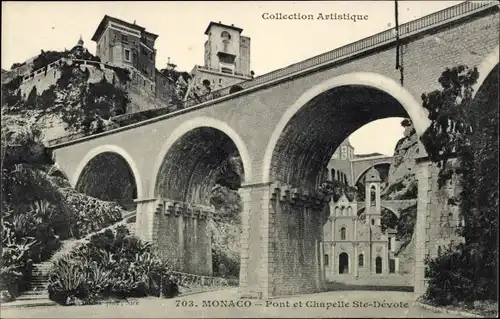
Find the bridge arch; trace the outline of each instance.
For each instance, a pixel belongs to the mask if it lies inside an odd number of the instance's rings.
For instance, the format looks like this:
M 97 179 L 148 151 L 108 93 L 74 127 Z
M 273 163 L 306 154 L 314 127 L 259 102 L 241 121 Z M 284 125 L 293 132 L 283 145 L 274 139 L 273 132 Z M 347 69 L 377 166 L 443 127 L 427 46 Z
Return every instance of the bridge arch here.
M 391 162 L 386 160 L 385 161 L 381 161 L 371 165 L 365 169 L 364 169 L 356 176 L 354 181 L 354 185 L 357 185 L 361 178 L 373 167 L 381 165 L 391 165 Z
M 481 88 L 483 84 L 486 80 L 490 74 L 499 63 L 500 46 L 496 46 L 496 47 L 481 63 L 478 67 L 479 77 L 474 87 L 473 98 Z
M 110 155 L 123 165 L 123 169 L 128 171 L 132 176 L 133 182 L 133 186 L 135 186 L 135 197 L 140 198 L 143 196 L 142 179 L 140 172 L 134 160 L 128 152 L 119 146 L 108 144 L 99 146 L 89 151 L 79 163 L 75 171 L 70 180 L 70 183 L 73 187 L 78 188 L 79 181 L 85 176 L 85 170 L 90 169 L 93 162 L 99 159 L 99 157 Z M 129 199 L 135 199 L 134 197 Z
M 329 160 L 335 149 L 343 139 L 363 125 L 381 118 L 406 116 L 411 119 L 418 135 L 423 134 L 430 124 L 426 111 L 405 88 L 395 81 L 379 74 L 366 72 L 360 72 L 341 75 L 325 81 L 305 92 L 285 113 L 281 118 L 273 132 L 267 145 L 263 161 L 262 182 L 268 182 L 275 178 L 289 179 L 282 181 L 292 183 L 291 176 L 297 174 L 297 167 L 307 165 L 315 167 L 307 173 L 303 172 L 298 175 L 316 174 L 315 170 L 319 170 Z M 342 118 L 340 112 L 334 113 L 333 108 L 325 108 L 323 104 L 329 99 L 336 98 L 340 108 L 344 107 L 343 111 L 349 111 L 342 103 L 346 104 L 351 103 L 344 97 L 355 90 L 359 94 L 358 109 L 362 109 L 361 103 L 379 99 L 383 99 L 388 103 L 392 104 L 392 110 L 387 112 L 387 107 L 381 106 L 375 113 L 373 109 L 366 111 L 366 116 L 363 123 L 358 122 L 350 126 L 341 127 L 342 140 L 327 143 L 328 150 L 316 153 L 322 144 L 329 140 L 320 140 L 326 137 L 326 132 L 316 130 L 315 140 L 305 141 L 308 145 L 300 151 L 306 154 L 301 154 L 293 160 L 289 160 L 289 167 L 292 171 L 281 169 L 280 176 L 272 176 L 279 174 L 272 171 L 271 167 L 281 167 L 275 163 L 283 148 L 279 141 L 287 134 L 307 140 L 307 136 L 300 132 L 304 130 L 314 131 L 314 126 L 320 126 L 319 122 L 327 120 L 312 111 L 307 110 L 321 109 L 330 112 L 329 120 L 336 119 L 350 123 L 357 122 L 352 112 Z M 285 150 L 286 155 L 292 155 L 295 150 Z M 306 119 L 300 124 L 297 118 L 302 116 Z M 312 176 L 301 176 L 294 179 L 312 178 Z M 309 121 L 305 126 L 304 121 Z M 284 154 L 281 161 L 284 161 Z M 392 111 L 397 108 L 396 112 Z
M 395 216 L 399 218 L 400 216 L 399 211 L 398 211 L 392 207 L 385 205 L 380 205 L 381 209 L 385 209 L 389 211 L 395 215 Z M 361 207 L 357 212 L 357 216 L 359 216 L 365 212 L 366 211 L 366 207 Z
M 241 159 L 243 168 L 244 182 L 249 183 L 252 179 L 252 160 L 245 144 L 240 136 L 226 123 L 216 119 L 208 117 L 197 117 L 180 124 L 167 139 L 163 145 L 155 161 L 151 183 L 149 189 L 151 198 L 159 195 L 160 184 L 165 183 L 165 181 L 161 181 L 159 177 L 165 169 L 166 162 L 169 155 L 181 150 L 182 144 L 191 139 L 196 138 L 201 138 L 200 143 L 210 143 L 218 141 L 216 146 L 229 156 L 231 152 L 237 152 Z M 203 163 L 203 156 L 210 151 L 211 147 L 206 147 L 205 154 L 198 152 L 196 154 L 198 162 L 193 164 L 186 173 L 191 174 L 193 170 L 202 169 Z M 215 134 L 211 142 L 207 139 L 203 140 L 202 135 Z M 193 176 L 188 180 L 184 179 L 184 183 L 193 183 Z M 195 154 L 185 148 L 184 152 Z M 179 198 L 169 198 L 173 200 L 182 200 Z M 212 166 L 216 165 L 222 163 L 211 163 Z M 209 178 L 214 178 L 214 176 L 206 177 Z M 169 168 L 170 172 L 175 172 Z M 200 148 L 204 146 L 200 144 Z M 235 148 L 230 150 L 227 148 Z M 205 161 L 209 159 L 205 158 Z

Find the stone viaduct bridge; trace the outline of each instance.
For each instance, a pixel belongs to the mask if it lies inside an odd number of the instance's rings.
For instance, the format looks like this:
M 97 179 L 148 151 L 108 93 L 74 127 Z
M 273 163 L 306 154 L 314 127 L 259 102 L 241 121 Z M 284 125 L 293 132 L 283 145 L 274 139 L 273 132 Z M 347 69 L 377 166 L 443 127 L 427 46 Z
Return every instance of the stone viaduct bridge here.
M 243 158 L 244 179 L 240 192 L 243 203 L 242 219 L 240 289 L 243 296 L 266 297 L 289 294 L 315 292 L 322 288 L 325 278 L 320 266 L 320 258 L 324 209 L 322 198 L 313 192 L 317 178 L 339 144 L 358 128 L 372 121 L 390 117 L 410 117 L 419 136 L 431 124 L 419 100 L 422 93 L 440 88 L 437 80 L 444 68 L 460 64 L 478 67 L 480 74 L 476 94 L 485 94 L 482 89 L 498 71 L 499 37 L 499 9 L 496 3 L 465 2 L 400 26 L 400 53 L 404 70 L 404 81 L 402 86 L 400 70 L 395 70 L 396 40 L 394 30 L 385 31 L 334 50 L 241 83 L 243 90 L 231 94 L 225 89 L 200 104 L 152 119 L 87 137 L 61 140 L 49 144 L 58 165 L 69 177 L 73 185 L 96 167 L 99 158 L 106 163 L 104 155 L 114 154 L 130 167 L 121 178 L 132 178 L 136 187 L 131 193 L 137 201 L 136 234 L 165 248 L 165 254 L 186 267 L 210 263 L 210 253 L 193 253 L 197 249 L 205 249 L 199 232 L 205 232 L 209 191 L 216 182 L 216 168 L 230 155 L 237 153 Z M 424 156 L 419 162 L 418 181 L 418 215 L 416 224 L 415 291 L 422 293 L 425 288 L 423 260 L 426 254 L 434 254 L 434 234 L 429 233 L 429 225 L 438 204 L 434 193 L 436 169 Z M 99 171 L 100 181 L 117 179 L 105 169 Z M 201 274 L 210 270 L 200 267 L 186 270 Z
M 409 200 L 381 200 L 380 202 L 380 206 L 388 209 L 398 217 L 400 216 L 400 211 L 405 209 L 418 203 L 416 199 L 411 199 Z M 366 207 L 366 203 L 363 201 L 358 201 L 357 203 L 358 215 L 360 211 Z
M 353 185 L 357 185 L 358 181 L 367 173 L 370 168 L 380 165 L 386 165 L 390 166 L 392 158 L 391 156 L 380 155 L 378 156 L 372 156 L 364 158 L 358 158 L 351 160 L 352 170 Z

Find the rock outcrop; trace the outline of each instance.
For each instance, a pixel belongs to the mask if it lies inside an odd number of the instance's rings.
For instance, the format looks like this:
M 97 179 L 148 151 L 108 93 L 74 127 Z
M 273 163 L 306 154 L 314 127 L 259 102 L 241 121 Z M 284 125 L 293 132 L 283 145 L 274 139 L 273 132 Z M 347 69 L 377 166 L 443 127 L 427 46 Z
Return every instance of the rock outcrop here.
M 2 113 L 12 116 L 17 116 L 31 122 L 37 122 L 44 131 L 44 139 L 49 140 L 80 132 L 95 133 L 120 125 L 110 120 L 116 116 L 152 109 L 167 108 L 170 100 L 181 101 L 187 89 L 187 84 L 177 92 L 177 83 L 168 83 L 168 78 L 161 83 L 163 87 L 173 87 L 170 91 L 166 89 L 167 95 L 173 95 L 179 93 L 180 97 L 170 97 L 163 94 L 161 99 L 156 96 L 154 83 L 146 81 L 141 75 L 136 72 L 107 64 L 101 63 L 85 49 L 81 52 L 74 50 L 67 52 L 57 52 L 47 51 L 52 54 L 43 53 L 33 60 L 38 63 L 23 71 L 19 68 L 2 74 Z M 31 69 L 38 66 L 36 70 Z
M 388 186 L 386 187 L 381 195 L 382 199 L 391 200 L 409 199 L 416 198 L 416 187 L 417 187 L 415 175 L 416 166 L 415 159 L 418 154 L 418 138 L 414 128 L 408 120 L 404 120 L 402 124 L 405 128 L 404 137 L 399 140 L 395 148 L 394 155 L 392 159 L 388 177 Z

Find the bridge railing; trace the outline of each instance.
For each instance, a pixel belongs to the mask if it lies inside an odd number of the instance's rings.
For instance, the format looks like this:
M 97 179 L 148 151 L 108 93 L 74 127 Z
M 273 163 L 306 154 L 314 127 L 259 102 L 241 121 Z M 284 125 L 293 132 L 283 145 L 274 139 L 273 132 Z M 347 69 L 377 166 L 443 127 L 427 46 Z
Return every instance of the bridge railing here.
M 365 51 L 394 41 L 396 37 L 396 29 L 392 28 L 333 50 L 271 72 L 258 76 L 251 80 L 240 82 L 237 85 L 243 89 L 247 89 L 271 82 L 300 72 L 326 64 L 331 64 Z M 399 26 L 399 37 L 403 38 L 419 32 L 442 23 L 481 11 L 485 9 L 494 7 L 498 5 L 496 2 L 475 2 L 467 1 L 403 24 Z M 191 98 L 185 101 L 184 108 L 188 108 L 235 93 L 230 93 L 231 87 L 226 87 L 198 97 Z M 77 139 L 86 135 L 75 134 L 67 137 L 62 137 L 48 142 L 51 146 Z
M 238 286 L 238 280 L 233 279 L 229 279 L 218 277 L 204 276 L 174 271 L 172 273 L 177 279 L 179 284 L 183 286 L 191 288 L 195 287 L 214 286 Z

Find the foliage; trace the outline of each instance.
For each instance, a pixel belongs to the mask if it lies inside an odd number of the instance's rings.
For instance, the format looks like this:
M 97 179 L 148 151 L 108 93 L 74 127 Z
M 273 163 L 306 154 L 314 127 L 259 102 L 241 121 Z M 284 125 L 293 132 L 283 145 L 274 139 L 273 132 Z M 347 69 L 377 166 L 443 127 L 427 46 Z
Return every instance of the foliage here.
M 115 67 L 113 68 L 114 72 L 114 73 L 118 78 L 121 83 L 124 84 L 130 81 L 130 72 L 129 70 L 124 68 Z
M 446 303 L 471 300 L 497 299 L 497 295 L 498 223 L 498 101 L 498 65 L 483 86 L 484 90 L 473 99 L 472 95 L 473 91 L 472 87 L 479 75 L 476 69 L 470 69 L 464 66 L 459 66 L 452 69 L 446 69 L 439 80 L 443 89 L 423 96 L 425 106 L 428 110 L 432 124 L 422 137 L 423 142 L 430 159 L 441 167 L 439 185 L 442 186 L 454 173 L 458 175 L 462 189 L 459 201 L 460 212 L 465 223 L 458 233 L 464 237 L 465 242 L 454 249 L 448 249 L 433 260 L 428 260 L 428 275 L 430 284 L 426 297 L 433 302 Z M 448 160 L 455 154 L 457 158 L 457 165 L 454 169 L 447 165 Z
M 130 236 L 125 226 L 121 226 L 113 230 L 108 229 L 103 232 L 93 235 L 88 243 L 78 247 L 73 251 L 54 262 L 54 266 L 50 274 L 49 287 L 49 295 L 51 299 L 61 304 L 67 304 L 75 299 L 79 299 L 86 303 L 95 303 L 100 299 L 112 297 L 124 298 L 131 297 L 141 297 L 149 295 L 159 296 L 161 288 L 165 294 L 168 288 L 167 281 L 172 275 L 169 264 L 158 257 L 152 248 L 151 244 L 143 242 L 136 237 Z
M 421 138 L 422 141 L 431 161 L 438 163 L 440 167 L 445 167 L 447 162 L 456 152 L 467 151 L 464 147 L 467 147 L 469 137 L 472 132 L 472 124 L 471 112 L 467 112 L 471 107 L 473 90 L 472 86 L 476 82 L 479 75 L 476 68 L 470 69 L 465 66 L 459 66 L 444 71 L 438 80 L 442 87 L 442 90 L 436 90 L 427 94 L 422 94 L 423 105 L 429 112 L 428 116 L 432 123 Z M 442 169 L 439 175 L 444 177 L 448 172 Z
M 232 279 L 236 279 L 239 277 L 240 265 L 240 249 L 239 245 L 240 241 L 239 237 L 240 233 L 240 228 L 238 224 L 229 222 L 213 221 L 211 222 L 212 242 L 212 261 L 214 276 Z
M 17 76 L 8 82 L 2 85 L 1 91 L 2 93 L 2 109 L 5 108 L 9 109 L 18 107 L 21 100 L 21 94 L 20 87 L 22 83 L 23 79 L 21 76 Z
M 485 290 L 481 289 L 477 289 L 477 285 L 481 286 L 481 283 L 474 282 L 475 275 L 474 272 L 476 268 L 475 265 L 478 261 L 470 246 L 461 244 L 457 247 L 449 246 L 443 250 L 439 249 L 437 258 L 433 259 L 429 258 L 426 259 L 427 266 L 425 271 L 425 275 L 429 280 L 429 286 L 424 296 L 425 299 L 431 299 L 435 304 L 444 305 L 457 304 L 460 302 L 468 302 L 485 297 L 489 298 L 489 295 L 484 296 Z M 483 292 L 483 296 L 475 294 L 471 294 L 472 291 Z
M 88 69 L 82 70 L 78 67 L 71 65 L 63 64 L 61 67 L 61 75 L 57 82 L 58 89 L 67 91 L 65 103 L 72 103 L 71 107 L 63 107 L 63 102 L 57 110 L 61 112 L 63 121 L 71 128 L 78 131 L 83 130 L 86 134 L 102 132 L 105 127 L 105 120 L 109 120 L 113 116 L 126 113 L 126 106 L 130 101 L 126 91 L 106 81 L 105 75 L 100 82 L 87 84 L 89 73 Z M 126 71 L 122 74 L 117 76 L 125 77 Z
M 33 61 L 32 71 L 33 71 L 46 67 L 50 64 L 64 57 L 66 54 L 65 52 L 51 51 L 46 51 L 46 52 L 42 50 L 40 54 Z
M 29 251 L 29 257 L 36 262 L 47 260 L 61 245 L 60 240 L 70 237 L 81 236 L 109 225 L 121 219 L 121 212 L 118 206 L 112 203 L 104 202 L 77 193 L 71 189 L 69 183 L 62 173 L 53 164 L 52 159 L 41 142 L 41 131 L 35 126 L 20 125 L 8 121 L 6 125 L 2 125 L 2 205 L 3 227 L 9 230 L 13 236 L 14 243 L 21 243 L 27 238 L 32 238 L 36 240 L 36 244 L 31 245 Z
M 9 292 L 10 297 L 15 297 L 28 288 L 28 283 L 31 276 L 32 268 L 32 261 L 30 258 L 30 247 L 36 243 L 32 238 L 25 238 L 21 241 L 18 240 L 9 227 L 8 222 L 4 221 L 2 224 L 2 246 L 0 270 L 0 291 L 5 290 Z
M 417 182 L 413 177 L 412 180 L 406 189 L 404 193 L 400 194 L 393 199 L 397 200 L 407 200 L 414 199 L 418 198 L 418 186 Z
M 342 195 L 346 195 L 346 196 L 349 201 L 353 201 L 356 197 L 357 189 L 342 182 L 338 180 L 331 181 L 327 181 L 323 182 L 319 189 L 320 192 L 327 196 L 331 196 L 334 201 L 338 201 Z
M 417 206 L 416 204 L 399 211 L 400 215 L 396 228 L 397 232 L 397 238 L 399 238 L 401 242 L 401 247 L 402 249 L 410 243 L 415 227 L 417 215 Z
M 232 155 L 219 167 L 218 177 L 216 181 L 216 185 L 211 190 L 210 204 L 214 207 L 217 215 L 215 220 L 210 223 L 212 242 L 212 265 L 215 276 L 234 279 L 239 277 L 240 257 L 239 253 L 240 215 L 242 208 L 241 199 L 237 191 L 244 177 L 243 167 L 240 156 Z
M 402 180 L 400 180 L 395 183 L 391 184 L 384 192 L 384 196 L 386 194 L 390 194 L 398 192 L 404 189 L 405 187 Z
M 190 80 L 190 75 L 186 72 L 182 72 L 175 70 L 175 65 L 170 64 L 167 68 L 160 70 L 159 72 L 163 77 L 166 81 L 165 87 L 167 87 L 169 92 L 168 97 L 170 106 L 176 108 L 174 109 L 179 109 L 183 108 L 183 101 L 186 94 L 188 90 L 188 83 L 191 79 Z
M 393 212 L 388 209 L 382 208 L 381 217 L 381 228 L 382 232 L 384 232 L 388 229 L 396 229 L 398 225 L 399 221 L 399 219 Z
M 228 221 L 239 220 L 239 214 L 242 209 L 241 199 L 238 193 L 226 187 L 217 184 L 212 188 L 211 193 L 210 203 L 215 209 L 219 218 L 224 221 Z
M 116 203 L 104 201 L 82 194 L 71 188 L 60 189 L 60 193 L 61 193 L 67 206 L 71 207 L 74 213 L 71 231 L 74 237 L 79 238 L 113 224 L 122 219 L 121 207 Z
M 10 69 L 11 70 L 13 70 L 22 66 L 26 65 L 26 63 L 24 62 L 22 63 L 13 63 L 13 64 Z

